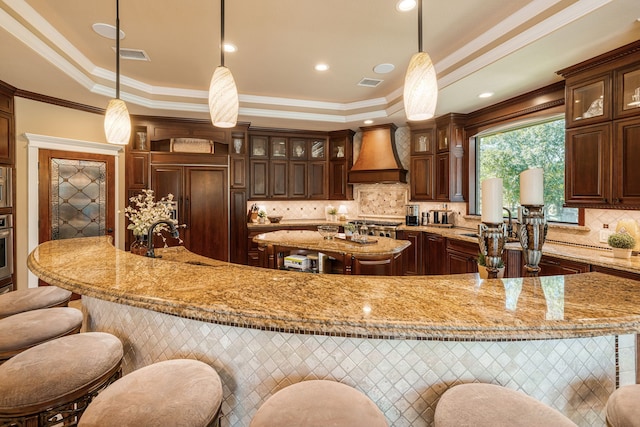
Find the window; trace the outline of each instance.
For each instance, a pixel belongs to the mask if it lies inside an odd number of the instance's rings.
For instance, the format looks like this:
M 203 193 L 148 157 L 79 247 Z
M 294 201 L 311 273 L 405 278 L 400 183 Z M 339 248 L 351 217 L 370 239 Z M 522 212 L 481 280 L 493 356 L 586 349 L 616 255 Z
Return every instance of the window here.
M 540 167 L 544 169 L 544 193 L 545 209 L 548 221 L 570 223 L 578 223 L 578 208 L 564 208 L 565 136 L 565 120 L 556 118 L 493 132 L 489 131 L 476 136 L 476 179 L 475 186 L 476 214 L 481 212 L 480 182 L 487 178 L 498 177 L 503 179 L 503 192 L 504 204 L 515 216 L 520 198 L 519 175 L 522 171 L 532 167 Z

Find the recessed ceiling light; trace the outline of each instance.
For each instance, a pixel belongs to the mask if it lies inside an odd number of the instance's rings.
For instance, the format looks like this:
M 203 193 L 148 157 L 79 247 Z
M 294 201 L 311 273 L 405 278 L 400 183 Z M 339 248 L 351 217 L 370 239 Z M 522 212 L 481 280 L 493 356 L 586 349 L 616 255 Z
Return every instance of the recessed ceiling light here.
M 112 25 L 103 23 L 97 23 L 92 25 L 94 32 L 101 36 L 112 40 L 116 40 L 116 27 Z M 125 33 L 120 29 L 120 38 L 121 40 L 125 38 Z
M 379 74 L 385 74 L 390 72 L 394 70 L 395 68 L 396 67 L 392 64 L 388 63 L 377 64 L 373 69 L 373 71 Z
M 399 11 L 404 12 L 412 10 L 416 7 L 416 0 L 399 0 L 396 5 L 396 9 Z
M 479 98 L 488 98 L 494 95 L 494 93 L 492 92 L 483 92 L 478 95 Z
M 370 119 L 365 120 L 363 123 L 369 125 L 369 124 L 373 124 L 374 121 Z
M 223 46 L 225 52 L 231 52 L 229 53 L 235 52 L 237 51 L 237 47 L 234 45 L 229 43 L 225 43 Z
M 316 71 L 327 71 L 329 68 L 328 64 L 320 63 L 316 65 L 315 68 Z

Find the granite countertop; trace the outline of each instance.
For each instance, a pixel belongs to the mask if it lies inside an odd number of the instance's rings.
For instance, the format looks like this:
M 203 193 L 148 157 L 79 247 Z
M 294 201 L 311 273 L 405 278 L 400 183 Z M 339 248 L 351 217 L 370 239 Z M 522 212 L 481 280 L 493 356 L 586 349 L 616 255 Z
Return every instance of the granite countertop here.
M 400 252 L 409 247 L 411 243 L 408 241 L 375 236 L 367 236 L 369 242 L 376 242 L 371 244 L 364 244 L 351 241 L 344 239 L 344 234 L 339 235 L 335 238 L 330 240 L 325 240 L 317 231 L 301 230 L 279 230 L 281 231 L 268 232 L 260 234 L 254 237 L 252 240 L 260 245 L 274 245 L 326 252 L 345 254 L 362 255 L 389 255 Z
M 87 296 L 189 318 L 228 325 L 277 331 L 359 337 L 426 339 L 463 339 L 480 340 L 568 338 L 640 332 L 640 284 L 636 281 L 595 273 L 535 278 L 480 280 L 477 274 L 441 276 L 387 277 L 328 275 L 270 270 L 211 260 L 191 253 L 182 247 L 156 250 L 163 258 L 153 259 L 135 255 L 115 248 L 109 236 L 43 242 L 28 257 L 28 267 L 38 276 L 47 282 Z

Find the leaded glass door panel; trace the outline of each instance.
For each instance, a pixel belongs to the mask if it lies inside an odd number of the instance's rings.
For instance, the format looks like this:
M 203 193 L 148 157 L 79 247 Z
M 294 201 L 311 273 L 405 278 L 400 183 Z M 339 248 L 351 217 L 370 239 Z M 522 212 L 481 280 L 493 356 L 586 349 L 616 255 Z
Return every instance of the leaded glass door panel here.
M 110 156 L 47 150 L 40 150 L 39 179 L 40 233 L 40 241 L 97 236 L 113 233 L 114 221 L 113 203 L 114 197 L 114 157 Z

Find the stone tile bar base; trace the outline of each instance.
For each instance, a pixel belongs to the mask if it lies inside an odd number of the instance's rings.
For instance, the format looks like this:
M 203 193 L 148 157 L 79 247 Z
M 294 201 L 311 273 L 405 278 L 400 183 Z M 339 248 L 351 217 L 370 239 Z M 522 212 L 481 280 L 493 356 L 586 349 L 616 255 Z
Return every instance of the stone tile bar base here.
M 289 334 L 221 325 L 183 318 L 84 296 L 82 300 L 87 319 L 87 330 L 109 332 L 119 337 L 125 345 L 124 374 L 155 362 L 176 358 L 191 358 L 203 361 L 214 367 L 221 377 L 223 385 L 223 426 L 246 427 L 260 405 L 271 395 L 286 386 L 306 379 L 333 379 L 354 387 L 364 393 L 376 403 L 393 427 L 432 425 L 435 405 L 444 391 L 455 384 L 474 381 L 493 383 L 520 390 L 557 409 L 581 426 L 604 426 L 604 409 L 607 398 L 614 390 L 616 382 L 616 339 L 612 336 L 589 338 L 523 341 L 477 341 L 389 340 Z

